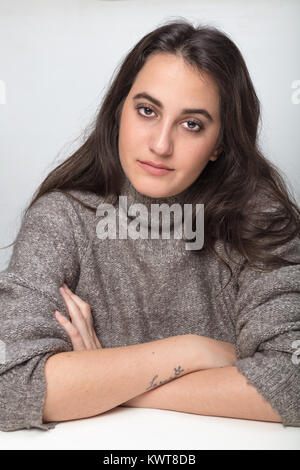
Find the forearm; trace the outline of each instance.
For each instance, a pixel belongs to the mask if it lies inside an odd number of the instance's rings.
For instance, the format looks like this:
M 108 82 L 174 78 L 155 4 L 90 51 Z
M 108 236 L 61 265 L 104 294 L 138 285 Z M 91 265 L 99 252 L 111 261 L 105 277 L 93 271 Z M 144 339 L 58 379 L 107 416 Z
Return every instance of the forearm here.
M 46 397 L 43 412 L 43 421 L 63 421 L 93 416 L 111 409 L 128 400 L 141 394 L 159 384 L 174 379 L 197 370 L 201 367 L 201 357 L 194 346 L 197 339 L 196 335 L 181 335 L 150 342 L 123 347 L 78 351 L 64 352 L 50 356 L 45 363 Z
M 184 376 L 173 382 L 165 384 L 157 389 L 152 390 L 122 404 L 124 406 L 164 409 L 209 416 L 227 417 L 262 421 L 281 422 L 281 418 L 271 406 L 269 402 L 265 400 L 255 387 L 248 383 L 245 377 L 238 370 L 234 365 L 222 368 L 217 368 L 197 371 Z

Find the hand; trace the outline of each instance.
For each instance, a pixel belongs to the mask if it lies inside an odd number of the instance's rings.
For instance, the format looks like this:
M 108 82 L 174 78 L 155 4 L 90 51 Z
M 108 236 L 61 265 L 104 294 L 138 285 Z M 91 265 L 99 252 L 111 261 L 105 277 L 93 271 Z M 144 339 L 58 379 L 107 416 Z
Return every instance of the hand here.
M 84 350 L 103 349 L 95 333 L 93 325 L 93 320 L 89 304 L 84 301 L 70 290 L 66 284 L 63 284 L 63 287 L 60 287 L 59 290 L 66 304 L 70 316 L 72 320 L 72 322 L 67 319 L 64 315 L 57 311 L 55 313 L 55 318 L 64 329 L 70 338 L 73 346 L 73 350 L 79 351 Z

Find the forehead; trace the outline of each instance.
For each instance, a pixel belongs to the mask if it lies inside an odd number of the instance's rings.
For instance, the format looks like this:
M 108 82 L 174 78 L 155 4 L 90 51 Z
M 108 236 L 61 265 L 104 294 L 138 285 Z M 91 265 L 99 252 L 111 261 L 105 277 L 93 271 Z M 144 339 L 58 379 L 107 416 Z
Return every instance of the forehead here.
M 146 92 L 161 101 L 166 108 L 172 104 L 179 108 L 194 107 L 198 105 L 210 107 L 210 111 L 217 116 L 219 109 L 219 93 L 217 84 L 209 74 L 185 62 L 183 58 L 170 54 L 161 53 L 149 57 L 137 75 L 135 80 L 129 93 L 130 97 L 139 92 Z

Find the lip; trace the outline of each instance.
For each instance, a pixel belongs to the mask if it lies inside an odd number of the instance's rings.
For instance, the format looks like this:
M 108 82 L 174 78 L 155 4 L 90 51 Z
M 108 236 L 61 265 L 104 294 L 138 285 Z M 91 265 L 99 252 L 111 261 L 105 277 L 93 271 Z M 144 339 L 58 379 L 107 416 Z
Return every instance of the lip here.
M 156 175 L 164 175 L 169 173 L 174 170 L 170 168 L 166 168 L 165 165 L 162 165 L 158 167 L 157 166 L 153 166 L 149 163 L 144 161 L 140 161 L 138 160 L 137 162 L 139 166 L 145 170 L 149 173 Z
M 173 170 L 171 168 L 166 165 L 160 163 L 156 163 L 151 161 L 145 160 L 142 161 L 138 160 L 142 163 L 150 165 L 156 168 L 160 168 L 169 170 Z

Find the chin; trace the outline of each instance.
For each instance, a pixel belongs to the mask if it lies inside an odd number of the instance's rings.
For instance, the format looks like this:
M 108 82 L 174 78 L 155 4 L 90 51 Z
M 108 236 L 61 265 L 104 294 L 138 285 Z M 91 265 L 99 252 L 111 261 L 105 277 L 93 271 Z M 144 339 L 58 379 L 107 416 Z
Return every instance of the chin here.
M 151 183 L 148 183 L 148 184 L 142 181 L 136 182 L 136 180 L 134 180 L 133 179 L 132 184 L 136 190 L 137 191 L 141 194 L 148 197 L 154 198 L 165 197 L 161 192 L 162 191 L 153 191 L 153 186 L 151 189 Z

